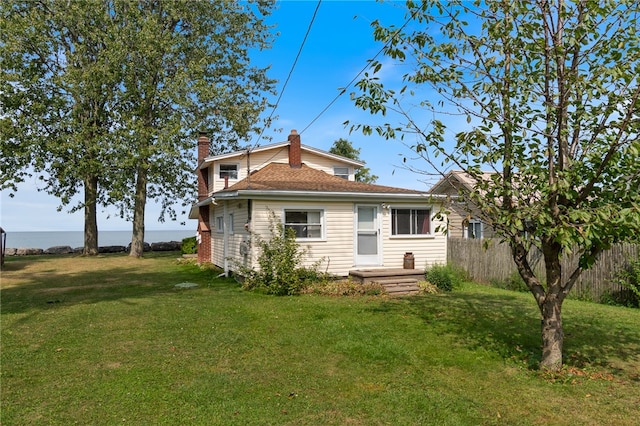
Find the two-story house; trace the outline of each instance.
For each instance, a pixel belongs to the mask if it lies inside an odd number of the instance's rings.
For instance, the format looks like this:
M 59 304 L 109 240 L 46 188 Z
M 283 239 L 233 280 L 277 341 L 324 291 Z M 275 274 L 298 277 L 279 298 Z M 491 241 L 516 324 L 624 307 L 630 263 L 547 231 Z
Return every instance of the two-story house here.
M 364 183 L 355 181 L 355 171 L 365 163 L 301 144 L 300 137 L 294 129 L 285 141 L 252 149 L 209 157 L 209 139 L 202 133 L 198 140 L 198 201 L 189 217 L 198 220 L 198 261 L 218 265 L 228 272 L 238 263 L 255 267 L 257 255 L 252 235 L 269 238 L 269 215 L 274 215 L 284 226 L 295 230 L 298 243 L 309 251 L 309 264 L 322 259 L 322 269 L 339 276 L 347 276 L 350 270 L 361 268 L 402 268 L 405 252 L 413 252 L 416 269 L 435 263 L 446 263 L 446 236 L 438 230 L 446 224 L 433 218 L 440 208 L 440 198 L 421 191 Z

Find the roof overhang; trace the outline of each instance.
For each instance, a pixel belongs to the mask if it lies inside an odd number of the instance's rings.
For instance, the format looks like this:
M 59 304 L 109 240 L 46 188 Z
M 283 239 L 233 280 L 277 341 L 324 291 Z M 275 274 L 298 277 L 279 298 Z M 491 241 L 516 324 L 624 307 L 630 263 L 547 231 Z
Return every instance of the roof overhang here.
M 212 156 L 206 158 L 199 164 L 198 168 L 201 169 L 207 168 L 211 163 L 236 157 L 242 157 L 249 154 L 275 149 L 281 149 L 289 146 L 289 141 L 262 146 L 248 150 L 236 151 L 229 153 Z M 346 163 L 356 167 L 362 167 L 366 164 L 364 161 L 352 159 L 338 155 L 306 145 L 301 144 L 301 150 L 317 154 L 317 155 L 333 159 L 342 163 Z
M 215 197 L 211 196 L 203 200 L 193 204 L 189 212 L 189 219 L 198 219 L 199 217 L 199 207 L 208 205 L 212 204 L 216 204 L 215 201 Z
M 285 200 L 289 201 L 298 200 L 319 200 L 328 201 L 333 200 L 344 201 L 346 200 L 375 202 L 405 201 L 437 203 L 443 203 L 448 197 L 439 194 L 417 193 L 368 192 L 340 192 L 306 191 L 287 191 L 239 190 L 235 191 L 220 192 L 215 194 L 215 199 L 219 201 L 227 200 L 244 199 Z

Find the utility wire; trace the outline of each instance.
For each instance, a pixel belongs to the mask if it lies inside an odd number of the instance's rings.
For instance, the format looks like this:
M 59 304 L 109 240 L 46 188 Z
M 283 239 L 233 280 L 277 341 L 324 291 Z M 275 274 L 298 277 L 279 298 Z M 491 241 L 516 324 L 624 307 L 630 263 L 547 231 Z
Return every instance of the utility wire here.
M 285 90 L 295 68 L 299 58 L 302 52 L 307 39 L 310 32 L 318 11 L 322 0 L 318 0 L 317 4 L 312 17 L 308 26 L 307 30 L 294 61 L 274 106 L 267 120 L 269 123 L 273 116 L 285 91 Z M 255 149 L 259 142 L 266 129 L 266 125 L 262 130 L 256 141 L 251 149 Z
M 366 70 L 370 67 L 370 63 L 367 63 L 356 75 L 340 92 L 309 124 L 299 133 L 300 135 L 306 131 L 310 127 L 329 109 Z M 408 24 L 414 17 L 419 9 L 416 9 L 412 15 L 408 18 L 400 28 L 398 28 L 385 44 L 376 54 L 369 62 L 374 61 L 384 50 L 393 40 Z

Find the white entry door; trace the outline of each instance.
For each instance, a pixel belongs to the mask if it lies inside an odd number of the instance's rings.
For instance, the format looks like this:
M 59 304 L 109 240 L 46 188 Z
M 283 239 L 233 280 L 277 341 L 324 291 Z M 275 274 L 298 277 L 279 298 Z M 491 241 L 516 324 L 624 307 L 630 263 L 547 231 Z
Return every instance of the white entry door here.
M 355 227 L 356 231 L 355 240 L 355 260 L 356 266 L 376 265 L 380 265 L 381 252 L 380 247 L 380 232 L 378 207 L 375 205 L 357 205 L 355 209 Z

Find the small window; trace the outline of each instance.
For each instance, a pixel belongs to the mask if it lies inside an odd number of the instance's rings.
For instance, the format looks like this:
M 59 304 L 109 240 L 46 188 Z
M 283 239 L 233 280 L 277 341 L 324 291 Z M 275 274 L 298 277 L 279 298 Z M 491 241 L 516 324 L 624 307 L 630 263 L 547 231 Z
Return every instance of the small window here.
M 229 234 L 233 235 L 234 233 L 234 214 L 232 213 L 231 212 L 228 216 Z
M 465 237 L 469 239 L 483 239 L 483 226 L 482 221 L 474 220 L 469 222 L 465 233 Z
M 347 167 L 334 167 L 334 175 L 338 177 L 340 177 L 344 179 L 349 179 L 349 168 Z
M 223 216 L 217 216 L 216 219 L 216 232 L 219 233 L 223 233 L 224 231 L 224 220 Z
M 391 209 L 392 231 L 392 235 L 426 235 L 430 234 L 430 217 L 431 213 L 430 209 Z
M 301 239 L 308 238 L 322 238 L 322 224 L 323 210 L 285 210 L 285 229 L 292 229 L 296 232 L 296 237 Z
M 238 168 L 237 164 L 220 164 L 219 167 L 219 176 L 222 180 L 223 179 L 228 176 L 228 179 L 237 179 L 238 177 Z

